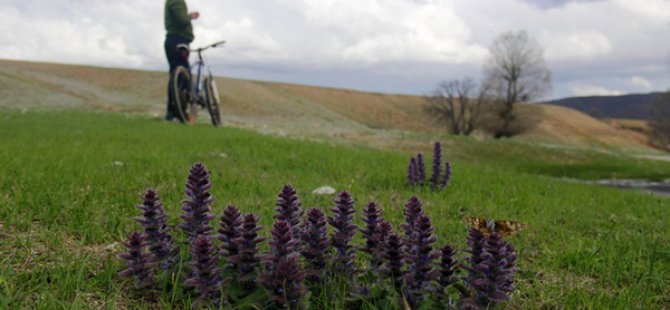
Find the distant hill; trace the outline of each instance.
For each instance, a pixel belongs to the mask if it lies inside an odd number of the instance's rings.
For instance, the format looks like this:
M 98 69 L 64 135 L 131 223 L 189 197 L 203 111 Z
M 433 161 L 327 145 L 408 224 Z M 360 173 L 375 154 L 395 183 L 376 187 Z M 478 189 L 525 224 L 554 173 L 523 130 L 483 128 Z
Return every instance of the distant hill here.
M 616 96 L 600 96 L 578 97 L 572 97 L 546 102 L 552 104 L 572 108 L 594 117 L 599 118 L 633 119 L 642 120 L 648 120 L 651 106 L 655 99 L 662 93 L 657 92 L 646 94 L 635 94 Z
M 446 126 L 435 123 L 432 117 L 423 111 L 427 102 L 420 96 L 412 96 L 362 92 L 350 90 L 236 79 L 219 77 L 217 81 L 222 99 L 222 116 L 224 125 L 253 129 L 260 132 L 301 138 L 340 139 L 396 149 L 400 147 L 396 142 L 405 137 L 430 137 L 444 133 Z M 0 107 L 29 108 L 66 108 L 109 111 L 127 114 L 147 114 L 160 118 L 165 111 L 167 75 L 163 72 L 159 72 L 0 60 Z M 526 132 L 514 139 L 540 141 L 565 145 L 592 146 L 614 146 L 626 148 L 646 148 L 646 138 L 642 133 L 609 124 L 572 109 L 545 104 L 528 104 L 519 106 L 519 111 L 528 119 L 533 118 L 535 125 Z M 412 151 L 417 146 L 407 145 Z

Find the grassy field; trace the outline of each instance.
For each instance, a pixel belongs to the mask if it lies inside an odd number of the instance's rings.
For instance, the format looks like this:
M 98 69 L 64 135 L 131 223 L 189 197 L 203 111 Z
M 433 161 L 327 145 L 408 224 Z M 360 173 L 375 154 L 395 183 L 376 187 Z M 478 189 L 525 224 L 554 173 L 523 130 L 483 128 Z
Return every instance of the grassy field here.
M 460 138 L 441 138 L 454 165 L 453 184 L 443 193 L 404 186 L 408 153 L 376 150 L 362 146 L 312 142 L 266 136 L 234 128 L 214 128 L 204 125 L 186 127 L 141 116 L 71 111 L 36 112 L 2 108 L 0 118 L 0 309 L 32 308 L 47 309 L 72 308 L 152 308 L 130 292 L 116 274 L 123 266 L 116 256 L 122 250 L 117 243 L 129 232 L 140 229 L 131 218 L 138 215 L 139 196 L 146 188 L 155 188 L 161 195 L 173 225 L 177 223 L 186 178 L 190 165 L 200 160 L 211 170 L 217 216 L 229 202 L 237 205 L 244 212 L 255 212 L 260 216 L 267 235 L 278 190 L 287 182 L 296 187 L 305 207 L 331 207 L 333 197 L 311 195 L 313 189 L 326 184 L 352 193 L 359 208 L 370 199 L 379 202 L 396 228 L 402 220 L 402 208 L 411 194 L 419 196 L 437 228 L 438 244 L 452 243 L 464 249 L 467 226 L 462 218 L 467 215 L 514 220 L 528 225 L 525 230 L 510 239 L 519 250 L 518 288 L 507 307 L 512 308 L 670 308 L 670 198 L 562 181 L 555 177 L 590 179 L 606 177 L 648 177 L 661 179 L 670 177 L 670 162 L 639 160 L 615 152 L 545 147 L 512 141 L 478 141 Z M 160 294 L 160 307 L 188 308 L 190 299 L 181 292 Z M 429 137 L 417 133 L 417 140 L 428 141 Z M 420 149 L 430 149 L 430 143 L 422 143 Z

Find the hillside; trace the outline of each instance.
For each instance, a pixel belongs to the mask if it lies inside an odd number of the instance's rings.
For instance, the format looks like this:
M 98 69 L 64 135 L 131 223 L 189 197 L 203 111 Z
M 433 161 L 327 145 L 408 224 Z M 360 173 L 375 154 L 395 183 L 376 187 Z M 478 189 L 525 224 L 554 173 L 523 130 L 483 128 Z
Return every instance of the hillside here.
M 535 113 L 543 113 L 539 121 L 533 129 L 522 135 L 525 138 L 534 138 L 539 140 L 550 141 L 561 144 L 574 145 L 608 145 L 630 147 L 645 145 L 648 137 L 643 133 L 613 122 L 604 122 L 573 109 L 553 105 L 543 104 L 537 105 Z
M 573 97 L 550 101 L 550 104 L 572 108 L 597 118 L 607 118 L 630 119 L 645 120 L 649 119 L 651 106 L 654 101 L 661 93 L 657 92 L 645 94 L 635 94 L 616 96 L 603 96 Z
M 423 110 L 425 103 L 420 96 L 368 93 L 348 90 L 223 78 L 217 78 L 223 104 L 222 111 L 224 124 L 247 128 L 266 133 L 316 139 L 323 138 L 345 138 L 367 144 L 400 148 L 399 141 L 406 132 L 425 133 L 442 133 L 442 127 L 434 122 Z M 30 108 L 74 107 L 86 109 L 148 114 L 159 117 L 164 113 L 166 75 L 162 72 L 155 72 L 0 60 L 0 106 Z M 573 110 L 549 105 L 540 104 L 522 106 L 522 114 L 532 115 L 537 125 L 517 139 L 582 146 L 593 144 L 629 148 L 646 148 L 644 135 L 621 127 L 617 128 Z

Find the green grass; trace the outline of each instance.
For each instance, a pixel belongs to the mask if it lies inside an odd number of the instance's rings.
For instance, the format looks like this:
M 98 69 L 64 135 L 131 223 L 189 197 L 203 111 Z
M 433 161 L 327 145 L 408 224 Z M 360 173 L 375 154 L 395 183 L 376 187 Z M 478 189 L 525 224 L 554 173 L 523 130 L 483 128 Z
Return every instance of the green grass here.
M 528 228 L 510 239 L 519 251 L 518 287 L 509 308 L 663 308 L 670 304 L 670 198 L 560 181 L 553 176 L 587 178 L 632 176 L 662 178 L 670 176 L 669 163 L 635 160 L 628 157 L 594 151 L 550 149 L 509 141 L 482 142 L 449 138 L 447 150 L 454 163 L 453 185 L 443 192 L 406 188 L 404 176 L 408 154 L 351 146 L 323 144 L 264 136 L 247 131 L 203 125 L 188 127 L 141 117 L 71 111 L 29 112 L 2 109 L 0 121 L 0 308 L 82 308 L 149 307 L 115 275 L 122 267 L 115 255 L 121 250 L 116 243 L 138 227 L 131 217 L 138 215 L 139 195 L 149 187 L 159 190 L 173 225 L 177 223 L 188 168 L 196 161 L 204 162 L 211 172 L 216 215 L 232 202 L 244 212 L 257 212 L 266 228 L 270 225 L 277 193 L 285 182 L 295 186 L 305 207 L 331 207 L 332 197 L 311 195 L 311 190 L 324 184 L 350 191 L 360 206 L 371 199 L 381 203 L 386 216 L 397 226 L 402 220 L 402 207 L 411 195 L 418 194 L 437 228 L 438 244 L 453 243 L 459 248 L 465 247 L 466 225 L 462 218 L 467 215 L 514 220 L 526 224 Z M 161 306 L 185 307 L 190 303 L 188 294 L 165 291 L 159 298 Z
M 514 172 L 544 175 L 561 178 L 572 178 L 586 180 L 609 179 L 645 179 L 657 181 L 661 181 L 670 178 L 670 165 L 667 161 L 651 160 L 636 157 L 636 151 L 618 149 L 610 147 L 581 147 L 554 145 L 538 142 L 519 141 L 511 139 L 478 141 L 465 137 L 442 136 L 442 140 L 449 140 L 447 147 L 447 153 L 457 160 L 514 170 Z

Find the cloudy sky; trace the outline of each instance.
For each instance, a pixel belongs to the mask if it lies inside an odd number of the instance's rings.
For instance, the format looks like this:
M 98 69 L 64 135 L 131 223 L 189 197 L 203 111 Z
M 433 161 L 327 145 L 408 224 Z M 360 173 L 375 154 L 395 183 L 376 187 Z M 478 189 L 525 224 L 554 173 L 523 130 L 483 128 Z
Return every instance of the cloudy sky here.
M 222 39 L 229 41 L 225 48 L 209 51 L 206 56 L 217 75 L 259 80 L 266 80 L 394 93 L 423 94 L 430 92 L 440 81 L 468 76 L 480 79 L 483 65 L 489 56 L 488 47 L 497 36 L 508 31 L 526 30 L 544 49 L 546 63 L 553 76 L 553 88 L 546 99 L 583 95 L 603 95 L 644 92 L 670 89 L 670 0 L 320 0 L 186 0 L 189 9 L 201 11 L 201 18 L 194 22 L 196 46 Z M 156 70 L 168 70 L 164 55 L 163 0 L 0 0 L 0 58 L 83 64 Z

